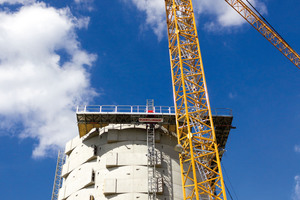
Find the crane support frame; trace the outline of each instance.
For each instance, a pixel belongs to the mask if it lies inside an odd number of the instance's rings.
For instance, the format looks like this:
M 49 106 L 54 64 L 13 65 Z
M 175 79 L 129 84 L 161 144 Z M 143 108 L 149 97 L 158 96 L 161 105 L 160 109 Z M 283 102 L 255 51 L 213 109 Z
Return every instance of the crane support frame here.
M 179 154 L 181 170 L 182 184 L 184 200 L 191 199 L 226 200 L 226 195 L 215 132 L 212 117 L 207 90 L 196 26 L 192 3 L 192 0 L 165 0 L 170 56 L 172 78 L 178 142 L 182 149 Z
M 235 10 L 250 24 L 260 33 L 273 45 L 285 56 L 297 67 L 300 69 L 300 57 L 298 53 L 290 47 L 290 45 L 271 27 L 262 19 L 249 7 L 241 0 L 224 0 Z

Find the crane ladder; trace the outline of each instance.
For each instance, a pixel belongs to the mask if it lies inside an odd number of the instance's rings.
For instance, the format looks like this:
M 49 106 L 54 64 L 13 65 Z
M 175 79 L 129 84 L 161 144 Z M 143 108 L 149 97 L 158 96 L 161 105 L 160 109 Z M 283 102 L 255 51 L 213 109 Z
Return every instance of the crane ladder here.
M 148 179 L 148 199 L 151 200 L 156 200 L 157 186 L 156 167 L 156 157 L 157 157 L 155 149 L 155 125 L 153 124 L 147 124 L 147 146 L 148 150 L 147 155 L 147 159 Z

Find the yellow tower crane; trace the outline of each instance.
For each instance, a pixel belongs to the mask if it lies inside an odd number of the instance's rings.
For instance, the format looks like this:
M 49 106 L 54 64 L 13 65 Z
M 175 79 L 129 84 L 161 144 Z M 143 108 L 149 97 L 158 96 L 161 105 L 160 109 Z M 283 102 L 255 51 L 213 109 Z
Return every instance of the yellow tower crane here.
M 181 151 L 179 155 L 180 161 L 183 192 L 183 199 L 226 200 L 226 194 L 221 167 L 218 147 L 212 117 L 201 55 L 193 9 L 192 0 L 165 0 L 169 49 L 171 68 L 176 119 L 178 143 L 180 147 Z M 231 6 L 241 15 L 257 30 L 275 46 L 282 53 L 299 68 L 299 63 L 300 57 L 266 21 L 249 8 L 242 0 L 224 0 Z

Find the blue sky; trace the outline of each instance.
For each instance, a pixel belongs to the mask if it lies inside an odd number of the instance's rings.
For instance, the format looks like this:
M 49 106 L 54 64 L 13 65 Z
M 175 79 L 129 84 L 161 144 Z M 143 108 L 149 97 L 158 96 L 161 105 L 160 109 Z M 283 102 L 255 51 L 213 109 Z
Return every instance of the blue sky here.
M 127 0 L 104 1 L 82 0 L 51 1 L 21 0 L 0 0 L 0 171 L 1 199 L 50 199 L 51 195 L 56 161 L 56 152 L 68 140 L 77 135 L 74 107 L 79 104 L 126 105 L 144 105 L 147 99 L 154 99 L 156 105 L 173 106 L 167 37 L 165 28 L 163 0 Z M 227 151 L 223 158 L 223 164 L 230 180 L 225 175 L 226 185 L 233 185 L 234 191 L 230 188 L 232 195 L 244 200 L 262 199 L 283 200 L 300 200 L 300 90 L 300 71 L 240 17 L 222 0 L 194 0 L 198 30 L 211 104 L 213 108 L 232 108 L 234 116 L 233 125 L 238 128 L 232 131 L 227 144 Z M 274 27 L 296 51 L 300 53 L 300 11 L 300 2 L 293 0 L 288 1 L 272 0 L 252 1 Z

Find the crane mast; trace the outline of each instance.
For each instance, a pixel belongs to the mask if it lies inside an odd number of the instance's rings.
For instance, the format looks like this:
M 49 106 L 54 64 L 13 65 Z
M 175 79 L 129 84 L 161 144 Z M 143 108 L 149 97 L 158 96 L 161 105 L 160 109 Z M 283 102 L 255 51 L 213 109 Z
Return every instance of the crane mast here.
M 226 199 L 226 195 L 217 143 L 214 128 L 204 72 L 194 15 L 193 8 L 191 0 L 165 0 L 170 59 L 173 86 L 174 102 L 176 114 L 176 118 L 178 145 L 182 147 L 179 155 L 180 161 L 182 183 L 184 199 L 194 199 L 217 200 Z
M 287 42 L 263 19 L 260 17 L 249 7 L 241 0 L 224 0 L 235 10 L 249 23 L 260 33 L 272 44 L 285 56 L 297 67 L 300 69 L 300 57 L 295 50 L 293 50 Z

